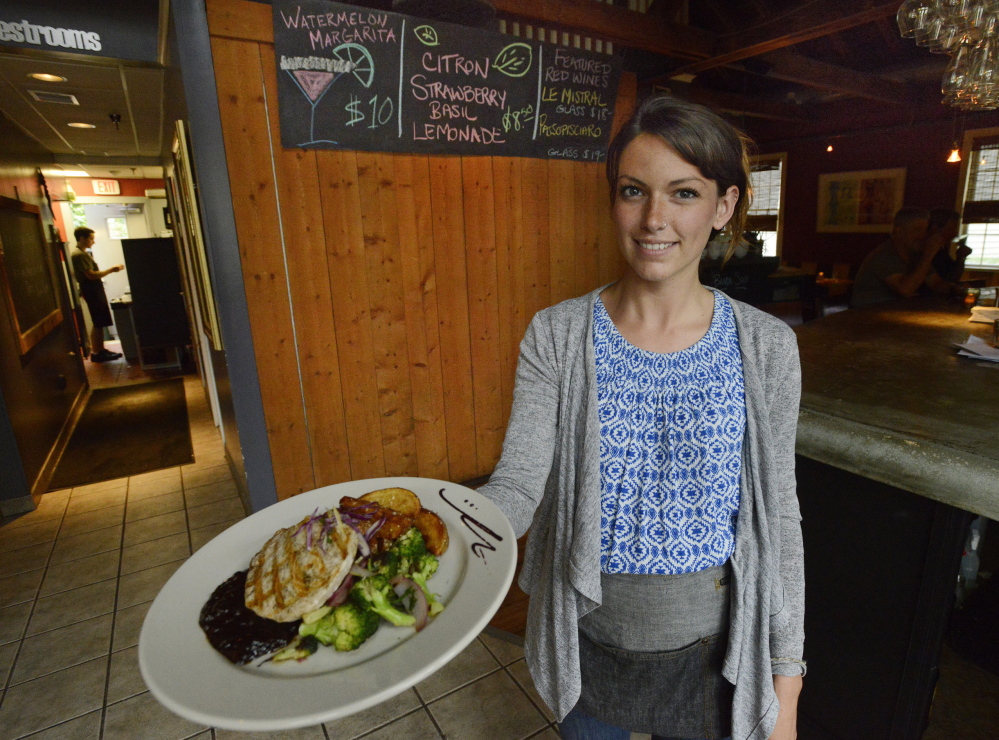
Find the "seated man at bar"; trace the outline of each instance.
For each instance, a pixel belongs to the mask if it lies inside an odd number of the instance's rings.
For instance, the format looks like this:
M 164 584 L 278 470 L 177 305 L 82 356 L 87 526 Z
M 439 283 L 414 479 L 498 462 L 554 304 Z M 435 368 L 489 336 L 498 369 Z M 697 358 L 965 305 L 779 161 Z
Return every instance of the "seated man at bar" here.
M 953 245 L 954 239 L 958 236 L 960 217 L 957 211 L 947 208 L 936 208 L 931 211 L 927 239 L 937 235 L 942 244 L 940 250 L 933 259 L 933 272 L 927 278 L 927 285 L 936 293 L 952 292 L 963 275 L 965 260 L 972 250 L 963 243 Z M 954 247 L 953 254 L 950 250 Z
M 890 239 L 871 252 L 861 264 L 854 285 L 851 306 L 857 307 L 886 302 L 902 297 L 912 297 L 918 294 L 933 269 L 933 260 L 942 245 L 940 234 L 931 239 L 926 237 L 931 213 L 925 209 L 907 207 L 899 210 L 895 215 Z

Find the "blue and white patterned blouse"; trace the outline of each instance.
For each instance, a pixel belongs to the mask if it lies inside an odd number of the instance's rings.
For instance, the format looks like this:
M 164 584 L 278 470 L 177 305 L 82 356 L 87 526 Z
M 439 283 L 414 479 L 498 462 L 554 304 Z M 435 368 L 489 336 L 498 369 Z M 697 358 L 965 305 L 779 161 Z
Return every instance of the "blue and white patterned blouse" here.
M 721 293 L 715 292 L 714 316 L 706 335 L 691 347 L 672 353 L 656 353 L 637 348 L 621 336 L 599 298 L 595 304 L 593 325 L 600 424 L 601 520 L 601 570 L 606 573 L 665 574 L 691 573 L 726 562 L 735 548 L 735 519 L 739 506 L 742 445 L 746 423 L 743 369 L 732 305 Z

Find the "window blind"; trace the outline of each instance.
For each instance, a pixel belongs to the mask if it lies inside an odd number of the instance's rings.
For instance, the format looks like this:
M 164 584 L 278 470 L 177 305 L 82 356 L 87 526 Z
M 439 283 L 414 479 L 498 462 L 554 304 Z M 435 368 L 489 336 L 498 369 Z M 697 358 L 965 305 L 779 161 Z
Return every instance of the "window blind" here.
M 753 199 L 748 214 L 747 229 L 751 231 L 777 231 L 781 199 L 781 161 L 773 161 L 753 163 L 751 171 L 751 184 L 753 191 Z
M 967 267 L 999 267 L 999 137 L 982 137 L 975 139 L 969 158 L 968 183 L 962 215 L 967 246 L 972 250 L 965 263 Z
M 999 223 L 999 138 L 990 137 L 976 140 L 970 156 L 968 185 L 962 217 L 964 224 L 981 223 Z

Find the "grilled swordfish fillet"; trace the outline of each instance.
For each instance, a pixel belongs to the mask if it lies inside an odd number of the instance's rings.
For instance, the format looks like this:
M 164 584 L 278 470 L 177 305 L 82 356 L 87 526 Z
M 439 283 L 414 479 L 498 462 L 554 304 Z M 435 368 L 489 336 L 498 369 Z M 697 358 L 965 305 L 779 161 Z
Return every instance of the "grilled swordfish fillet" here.
M 277 531 L 251 561 L 247 575 L 245 590 L 245 605 L 260 616 L 279 622 L 289 622 L 299 619 L 305 614 L 320 608 L 340 585 L 350 570 L 358 548 L 358 536 L 352 528 L 342 522 L 335 508 L 322 515 L 306 517 L 299 524 Z

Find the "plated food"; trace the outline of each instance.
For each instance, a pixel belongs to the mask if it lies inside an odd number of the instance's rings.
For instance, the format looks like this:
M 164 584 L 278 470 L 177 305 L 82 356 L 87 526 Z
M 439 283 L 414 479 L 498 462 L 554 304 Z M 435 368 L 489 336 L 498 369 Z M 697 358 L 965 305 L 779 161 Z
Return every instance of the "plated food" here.
M 423 507 L 418 496 L 406 488 L 392 487 L 369 492 L 358 498 L 342 496 L 339 506 L 320 513 L 318 509 L 295 525 L 278 530 L 252 558 L 246 571 L 238 571 L 216 588 L 200 612 L 199 624 L 212 646 L 234 664 L 243 665 L 256 661 L 303 661 L 324 645 L 342 652 L 355 650 L 376 632 L 383 620 L 397 627 L 411 627 L 419 631 L 445 607 L 427 585 L 449 545 L 447 528 L 440 516 Z
M 440 479 L 395 476 L 339 483 L 290 497 L 248 516 L 201 546 L 167 581 L 148 610 L 139 638 L 138 660 L 142 678 L 152 695 L 168 710 L 196 724 L 240 731 L 272 732 L 312 726 L 360 712 L 388 700 L 425 679 L 463 651 L 484 628 L 500 606 L 514 575 L 517 557 L 516 537 L 508 521 L 493 503 L 473 489 Z M 390 486 L 414 491 L 424 506 L 444 521 L 450 544 L 428 586 L 446 608 L 418 634 L 413 627 L 396 627 L 379 618 L 378 630 L 357 650 L 343 651 L 323 647 L 305 661 L 267 662 L 266 655 L 247 664 L 233 663 L 210 645 L 198 620 L 211 593 L 238 572 L 245 572 L 251 560 L 276 531 L 337 506 L 344 497 L 356 498 Z M 243 603 L 244 584 L 233 587 L 244 614 L 258 616 Z M 278 629 L 297 628 L 296 623 L 269 622 Z

